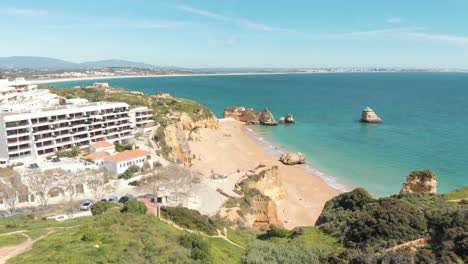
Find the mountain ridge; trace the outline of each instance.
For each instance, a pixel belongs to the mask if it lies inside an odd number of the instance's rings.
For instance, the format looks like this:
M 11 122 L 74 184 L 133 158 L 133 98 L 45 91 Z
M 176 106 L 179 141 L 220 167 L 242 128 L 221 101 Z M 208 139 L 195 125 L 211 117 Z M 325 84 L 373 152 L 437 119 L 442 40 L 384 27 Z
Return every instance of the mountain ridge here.
M 146 69 L 163 68 L 161 67 L 150 64 L 117 59 L 113 59 L 93 61 L 78 63 L 65 60 L 47 57 L 33 56 L 12 56 L 8 57 L 0 57 L 0 69 L 37 69 L 41 68 L 56 69 L 83 69 L 102 68 L 117 67 L 140 68 Z

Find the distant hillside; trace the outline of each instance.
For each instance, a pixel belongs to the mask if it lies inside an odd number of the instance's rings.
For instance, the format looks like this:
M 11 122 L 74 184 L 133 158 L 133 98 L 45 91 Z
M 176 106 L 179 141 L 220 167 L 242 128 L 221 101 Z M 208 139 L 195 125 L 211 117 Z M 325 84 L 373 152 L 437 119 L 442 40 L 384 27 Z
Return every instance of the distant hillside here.
M 27 56 L 15 56 L 11 57 L 0 57 L 0 68 L 7 69 L 36 69 L 40 68 L 53 69 L 79 69 L 94 68 L 117 67 L 142 68 L 159 68 L 159 67 L 152 65 L 144 63 L 135 62 L 123 60 L 116 60 L 114 59 L 90 62 L 78 63 L 52 58 L 43 57 Z
M 62 60 L 51 58 L 41 57 L 19 56 L 15 56 L 13 57 L 0 57 L 0 68 L 14 69 L 33 68 L 77 68 L 78 64 Z

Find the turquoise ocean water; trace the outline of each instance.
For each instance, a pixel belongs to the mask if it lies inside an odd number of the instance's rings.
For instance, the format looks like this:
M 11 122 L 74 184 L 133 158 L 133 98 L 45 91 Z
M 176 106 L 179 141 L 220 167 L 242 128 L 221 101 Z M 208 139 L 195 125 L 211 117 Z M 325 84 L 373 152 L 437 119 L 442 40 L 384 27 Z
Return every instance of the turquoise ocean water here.
M 297 125 L 282 125 L 275 127 L 252 127 L 258 138 L 264 138 L 265 146 L 272 145 L 290 150 L 305 152 L 307 156 L 309 169 L 314 170 L 337 187 L 347 189 L 358 186 L 366 187 L 373 195 L 381 196 L 397 193 L 410 170 L 428 168 L 435 171 L 439 177 L 439 192 L 446 192 L 455 188 L 468 185 L 468 74 L 458 73 L 338 73 L 330 74 L 249 75 L 241 76 L 204 76 L 99 80 L 124 89 L 142 91 L 148 94 L 168 92 L 175 96 L 196 100 L 212 109 L 218 117 L 222 117 L 223 109 L 228 106 L 242 105 L 260 110 L 267 106 L 277 118 L 291 112 L 297 121 Z M 377 125 L 358 123 L 362 108 L 370 105 L 385 122 Z M 79 85 L 90 85 L 96 81 L 77 81 L 50 84 L 54 86 L 72 87 Z

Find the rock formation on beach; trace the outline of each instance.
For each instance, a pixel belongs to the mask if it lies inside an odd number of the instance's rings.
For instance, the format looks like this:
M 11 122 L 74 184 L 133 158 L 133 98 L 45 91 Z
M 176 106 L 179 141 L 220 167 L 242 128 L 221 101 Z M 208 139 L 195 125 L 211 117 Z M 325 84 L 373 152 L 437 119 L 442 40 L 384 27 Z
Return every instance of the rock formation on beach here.
M 437 189 L 437 184 L 438 182 L 435 173 L 430 170 L 423 170 L 419 171 L 414 171 L 409 174 L 406 178 L 406 183 L 403 184 L 403 187 L 399 194 L 416 193 L 436 193 Z
M 224 118 L 232 118 L 239 121 L 244 122 L 248 124 L 258 124 L 271 126 L 273 125 L 277 125 L 276 121 L 274 117 L 270 111 L 266 107 L 263 112 L 258 112 L 251 108 L 246 108 L 242 106 L 237 106 L 235 107 L 229 107 L 224 110 Z
M 244 122 L 248 124 L 260 124 L 259 118 L 260 118 L 261 113 L 250 108 L 251 109 L 245 109 L 245 110 L 241 115 L 238 120 Z
M 295 121 L 294 117 L 290 114 L 288 114 L 285 119 L 285 121 L 284 119 L 285 123 L 294 124 L 295 122 Z
M 200 127 L 195 127 L 189 132 L 188 136 L 188 140 L 191 141 L 203 141 L 204 139 L 204 137 L 202 133 L 202 128 Z
M 362 112 L 360 121 L 366 123 L 379 123 L 383 122 L 381 118 L 369 107 L 366 107 Z
M 239 120 L 241 115 L 243 114 L 246 109 L 245 107 L 241 106 L 236 106 L 234 107 L 230 107 L 225 109 L 223 114 L 224 118 L 232 118 L 234 119 Z
M 277 125 L 277 123 L 274 117 L 270 111 L 267 109 L 269 108 L 265 108 L 261 114 L 259 118 L 259 120 L 260 124 L 269 126 L 273 126 Z
M 295 153 L 288 153 L 284 154 L 280 157 L 279 162 L 280 160 L 283 164 L 288 165 L 304 164 L 305 162 L 305 156 L 303 153 L 299 152 Z

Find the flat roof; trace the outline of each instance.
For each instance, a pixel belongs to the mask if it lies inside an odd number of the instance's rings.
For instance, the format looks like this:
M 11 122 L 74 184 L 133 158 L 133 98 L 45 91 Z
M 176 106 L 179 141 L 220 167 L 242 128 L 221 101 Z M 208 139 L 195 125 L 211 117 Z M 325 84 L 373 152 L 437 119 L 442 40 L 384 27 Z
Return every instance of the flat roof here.
M 90 159 L 94 161 L 97 160 L 103 159 L 109 156 L 106 152 L 102 151 L 97 151 L 99 152 L 94 152 L 86 155 L 81 158 L 86 159 Z
M 115 146 L 111 143 L 107 141 L 101 141 L 91 144 L 92 147 L 97 148 L 104 148 L 111 147 Z
M 133 150 L 128 150 L 105 158 L 105 160 L 113 162 L 120 162 L 135 159 L 142 157 L 144 157 L 150 154 L 149 152 L 140 149 L 137 149 Z

